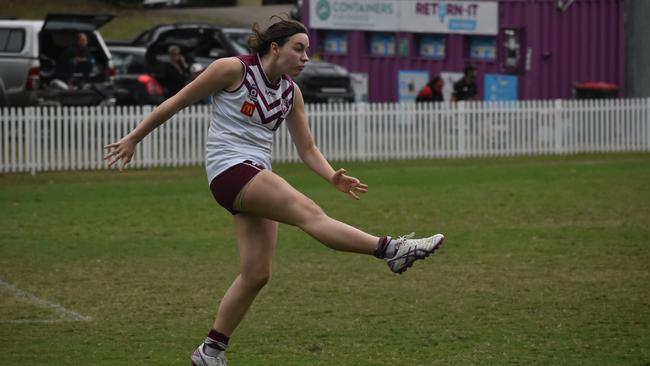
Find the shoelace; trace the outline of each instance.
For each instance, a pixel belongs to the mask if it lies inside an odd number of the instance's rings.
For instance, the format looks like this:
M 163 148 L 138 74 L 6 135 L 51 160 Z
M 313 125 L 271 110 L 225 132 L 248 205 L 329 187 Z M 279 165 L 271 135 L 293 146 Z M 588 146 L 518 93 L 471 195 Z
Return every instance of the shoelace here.
M 406 235 L 400 236 L 396 239 L 395 239 L 397 243 L 395 247 L 396 251 L 397 250 L 406 242 L 406 240 L 413 238 L 415 234 L 416 233 L 412 232 L 411 233 Z

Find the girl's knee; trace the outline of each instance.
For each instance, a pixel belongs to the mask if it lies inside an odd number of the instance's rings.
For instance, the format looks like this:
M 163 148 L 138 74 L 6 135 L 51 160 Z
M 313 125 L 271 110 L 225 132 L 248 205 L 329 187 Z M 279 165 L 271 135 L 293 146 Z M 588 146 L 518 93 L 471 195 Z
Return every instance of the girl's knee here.
M 263 288 L 270 280 L 271 276 L 271 271 L 270 270 L 266 271 L 258 271 L 250 273 L 241 273 L 241 278 L 247 287 L 255 290 L 259 290 Z
M 295 202 L 296 208 L 297 213 L 299 218 L 298 226 L 301 226 L 307 224 L 325 216 L 325 214 L 321 207 L 316 204 L 313 200 L 306 198 Z

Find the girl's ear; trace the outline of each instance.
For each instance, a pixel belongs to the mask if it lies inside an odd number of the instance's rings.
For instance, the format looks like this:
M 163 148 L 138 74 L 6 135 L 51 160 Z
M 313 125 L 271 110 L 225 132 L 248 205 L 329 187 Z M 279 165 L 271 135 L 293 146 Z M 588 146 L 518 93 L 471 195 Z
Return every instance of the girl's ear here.
M 277 56 L 279 52 L 279 45 L 275 42 L 271 42 L 270 46 L 270 50 L 273 54 Z

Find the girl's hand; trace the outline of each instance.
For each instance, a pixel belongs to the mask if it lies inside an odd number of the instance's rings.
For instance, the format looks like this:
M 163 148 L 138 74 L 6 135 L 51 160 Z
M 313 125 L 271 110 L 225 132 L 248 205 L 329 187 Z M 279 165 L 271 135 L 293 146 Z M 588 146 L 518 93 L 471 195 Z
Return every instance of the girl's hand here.
M 103 160 L 108 160 L 108 166 L 110 167 L 114 164 L 119 160 L 122 160 L 119 166 L 119 170 L 123 171 L 124 167 L 130 162 L 134 154 L 136 143 L 127 137 L 125 137 L 118 141 L 118 142 L 106 145 L 104 148 L 109 150 L 107 154 L 103 158 Z
M 347 171 L 342 168 L 335 172 L 330 181 L 339 191 L 346 193 L 355 199 L 360 200 L 356 193 L 366 193 L 368 190 L 368 185 L 362 183 L 356 178 L 345 175 Z

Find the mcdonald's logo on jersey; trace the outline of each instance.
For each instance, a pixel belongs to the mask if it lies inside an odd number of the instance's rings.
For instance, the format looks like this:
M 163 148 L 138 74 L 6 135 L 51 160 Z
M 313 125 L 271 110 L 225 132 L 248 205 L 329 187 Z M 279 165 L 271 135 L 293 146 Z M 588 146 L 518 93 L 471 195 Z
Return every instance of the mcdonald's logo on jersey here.
M 244 102 L 240 111 L 240 112 L 249 117 L 251 117 L 253 114 L 255 110 L 255 105 L 249 102 Z

